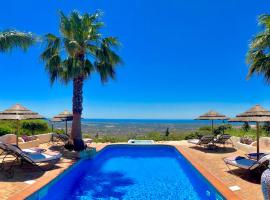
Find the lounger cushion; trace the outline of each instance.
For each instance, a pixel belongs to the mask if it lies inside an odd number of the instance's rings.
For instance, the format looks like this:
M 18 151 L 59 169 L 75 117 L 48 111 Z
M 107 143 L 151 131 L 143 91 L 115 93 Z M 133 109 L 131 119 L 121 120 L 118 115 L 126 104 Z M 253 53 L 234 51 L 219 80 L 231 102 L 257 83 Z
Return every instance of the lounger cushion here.
M 255 152 L 247 154 L 247 157 L 251 159 L 256 160 L 257 158 L 257 153 L 253 153 Z M 260 159 L 267 155 L 266 153 L 259 153 L 259 159 Z
M 198 144 L 200 140 L 198 139 L 191 139 L 187 141 L 189 142 L 187 143 Z
M 238 157 L 234 157 L 226 158 L 224 160 L 225 163 L 230 165 L 245 169 L 256 168 L 257 165 L 254 165 L 258 162 L 257 161 L 244 158 L 245 157 L 236 156 Z
M 54 160 L 60 159 L 62 155 L 60 153 L 50 152 L 42 153 L 35 151 L 31 149 L 23 149 L 23 152 L 35 162 L 46 162 Z
M 29 149 L 24 149 L 23 151 L 17 147 L 9 144 L 5 144 L 10 150 L 14 150 L 13 151 L 18 153 L 19 154 L 24 155 L 24 158 L 30 162 L 32 161 L 33 162 L 38 163 L 43 162 L 47 162 L 60 159 L 62 156 L 62 154 L 58 153 L 57 154 L 55 153 L 51 155 L 50 155 L 47 153 L 39 153 Z
M 224 135 L 221 135 L 213 140 L 215 141 L 213 142 L 218 143 L 224 143 L 231 138 L 231 135 L 226 134 L 222 134 Z
M 60 153 L 56 155 L 51 155 L 44 153 L 26 153 L 28 157 L 30 157 L 35 163 L 46 162 L 47 162 L 60 159 L 62 155 Z

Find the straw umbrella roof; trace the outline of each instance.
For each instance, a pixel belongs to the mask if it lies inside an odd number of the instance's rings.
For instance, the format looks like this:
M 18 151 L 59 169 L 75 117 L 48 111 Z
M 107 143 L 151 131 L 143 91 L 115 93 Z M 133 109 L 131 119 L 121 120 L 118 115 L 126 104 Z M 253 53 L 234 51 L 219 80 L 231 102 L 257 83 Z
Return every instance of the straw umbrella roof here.
M 225 120 L 229 118 L 224 115 L 214 111 L 211 110 L 206 113 L 202 115 L 195 119 L 198 120 Z
M 270 120 L 270 111 L 268 111 L 259 105 L 255 105 L 255 106 L 245 112 L 238 115 L 234 118 L 233 118 L 228 121 L 235 122 L 269 122 Z
M 2 112 L 0 112 L 0 120 L 17 120 L 34 119 L 44 119 L 44 117 L 35 112 L 32 111 L 19 104 L 16 104 L 10 108 L 5 110 Z
M 57 122 L 60 121 L 69 121 L 73 120 L 73 114 L 70 112 L 66 110 L 53 117 L 51 121 Z

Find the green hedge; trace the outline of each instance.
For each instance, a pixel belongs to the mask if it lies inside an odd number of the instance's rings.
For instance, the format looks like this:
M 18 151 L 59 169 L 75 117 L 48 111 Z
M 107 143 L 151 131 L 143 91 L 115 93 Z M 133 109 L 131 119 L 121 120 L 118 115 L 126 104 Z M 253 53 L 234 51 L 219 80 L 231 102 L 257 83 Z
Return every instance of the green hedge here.
M 33 134 L 31 135 L 43 133 L 48 131 L 49 130 L 48 123 L 46 121 L 42 120 L 25 120 L 21 122 L 21 127 L 24 133 L 29 134 Z
M 12 129 L 12 128 L 7 125 L 3 124 L 2 126 L 0 123 L 0 136 L 8 134 L 14 133 Z
M 23 120 L 19 122 L 19 135 L 25 135 L 40 134 L 49 132 L 49 129 L 47 121 L 43 120 Z M 17 121 L 11 120 L 0 120 L 0 136 L 3 135 L 12 133 L 16 134 L 17 130 Z

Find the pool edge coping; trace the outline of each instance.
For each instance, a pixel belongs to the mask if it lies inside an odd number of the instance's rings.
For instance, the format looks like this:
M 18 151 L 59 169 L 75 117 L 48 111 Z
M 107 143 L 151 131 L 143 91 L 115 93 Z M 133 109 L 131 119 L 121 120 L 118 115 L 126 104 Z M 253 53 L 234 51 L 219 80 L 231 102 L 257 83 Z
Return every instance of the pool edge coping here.
M 155 145 L 168 146 L 173 147 L 180 153 L 191 163 L 193 167 L 201 173 L 217 190 L 219 192 L 227 199 L 232 200 L 241 200 L 241 198 L 234 193 L 223 183 L 213 175 L 186 152 L 184 149 L 182 149 L 180 145 L 162 144 L 145 144 L 148 146 Z M 26 187 L 26 188 L 19 192 L 9 197 L 8 200 L 20 200 L 25 199 L 44 187 L 52 181 L 57 177 L 62 174 L 79 161 L 71 161 L 66 167 L 66 168 L 56 172 L 54 172 L 48 176 L 45 176 L 41 178 L 35 183 Z M 138 144 L 119 143 L 115 143 L 113 144 L 105 144 L 101 146 L 98 148 L 98 152 L 99 152 L 103 149 L 108 146 L 121 145 L 128 145 L 132 146 Z
M 219 192 L 227 199 L 230 200 L 241 200 L 241 198 L 227 187 L 225 184 L 213 175 L 204 167 L 200 164 L 193 158 L 183 149 L 182 150 L 181 146 L 175 145 L 169 145 L 167 146 L 172 146 L 176 148 L 192 165 L 195 169 L 199 171 L 216 189 Z
M 62 174 L 66 171 L 72 166 L 78 162 L 71 161 L 66 167 L 67 168 L 62 169 L 47 176 L 45 176 L 36 181 L 35 183 L 28 186 L 24 189 L 23 190 L 16 193 L 8 198 L 7 200 L 20 200 L 28 198 L 30 196 L 36 192 L 41 189 L 52 181 L 57 177 Z

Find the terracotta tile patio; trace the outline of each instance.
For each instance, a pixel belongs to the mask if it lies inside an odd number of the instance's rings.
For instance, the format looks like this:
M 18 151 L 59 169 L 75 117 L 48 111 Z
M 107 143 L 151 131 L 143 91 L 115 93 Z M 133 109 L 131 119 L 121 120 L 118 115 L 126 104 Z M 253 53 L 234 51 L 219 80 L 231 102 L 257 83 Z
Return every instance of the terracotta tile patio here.
M 237 151 L 232 148 L 228 148 L 222 149 L 218 151 L 209 150 L 205 150 L 204 148 L 195 147 L 194 145 L 190 145 L 185 142 L 181 144 L 182 149 L 186 151 L 190 155 L 194 158 L 196 158 L 202 166 L 218 179 L 228 187 L 234 186 L 238 186 L 242 189 L 234 192 L 237 196 L 243 199 L 250 200 L 258 200 L 263 199 L 263 196 L 261 190 L 260 180 L 260 176 L 251 174 L 247 171 L 239 169 L 235 167 L 230 167 L 230 171 L 223 161 L 223 158 L 238 155 L 244 155 L 243 151 Z
M 241 189 L 234 192 L 235 194 L 243 199 L 251 200 L 258 199 L 258 200 L 263 199 L 261 190 L 259 177 L 255 177 L 251 175 L 246 171 L 240 170 L 232 167 L 233 171 L 229 171 L 223 161 L 224 157 L 243 154 L 243 152 L 239 151 L 229 148 L 217 151 L 206 150 L 202 148 L 197 148 L 191 145 L 184 141 L 178 142 L 165 142 L 168 144 L 174 145 L 180 147 L 184 151 L 195 159 L 207 170 L 214 176 L 228 187 L 238 185 Z M 8 179 L 0 172 L 0 200 L 13 199 L 22 199 L 22 192 L 32 190 L 36 187 L 39 187 L 45 183 L 43 182 L 48 182 L 62 172 L 72 164 L 76 159 L 76 154 L 64 150 L 60 147 L 55 147 L 56 150 L 60 150 L 63 154 L 63 158 L 54 168 L 49 170 L 45 172 L 38 170 L 32 167 L 22 168 L 16 168 L 14 178 Z M 97 151 L 107 145 L 105 144 L 92 144 L 91 147 L 97 147 Z M 25 181 L 34 180 L 35 182 L 31 184 L 25 182 Z

